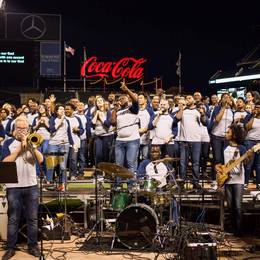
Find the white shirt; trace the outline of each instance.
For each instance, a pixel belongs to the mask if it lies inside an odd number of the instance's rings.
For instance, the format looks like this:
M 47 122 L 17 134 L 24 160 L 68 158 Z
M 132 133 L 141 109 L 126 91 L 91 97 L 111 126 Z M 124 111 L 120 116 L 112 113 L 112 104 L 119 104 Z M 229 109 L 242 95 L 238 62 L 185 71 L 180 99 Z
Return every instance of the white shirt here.
M 28 112 L 27 118 L 29 122 L 30 127 L 32 125 L 35 118 L 38 117 L 38 113 L 37 112 L 33 114 L 29 113 Z
M 63 120 L 63 124 L 57 129 L 57 127 L 60 123 L 60 120 L 62 119 L 56 118 L 55 119 L 55 129 L 56 129 L 58 130 L 54 132 L 51 136 L 49 142 L 50 145 L 54 145 L 67 144 L 69 143 L 68 134 L 68 124 L 65 118 Z
M 207 127 L 203 125 L 201 125 L 201 132 L 200 130 L 201 136 L 201 142 L 205 142 L 206 143 L 210 142 L 210 138 Z
M 40 126 L 36 131 L 37 133 L 41 135 L 44 139 L 45 140 L 49 140 L 50 138 L 50 131 L 45 128 L 47 127 L 43 126 Z M 36 124 L 39 122 L 39 118 L 36 118 Z M 46 116 L 46 119 L 48 119 L 48 122 L 49 120 Z
M 230 173 L 231 178 L 228 182 L 227 180 L 227 184 L 244 184 L 244 167 L 241 163 L 235 167 Z M 224 161 L 226 165 L 230 160 L 236 159 L 240 157 L 240 155 L 239 150 L 237 155 L 234 159 L 234 154 L 238 147 L 228 146 L 227 147 L 224 151 Z
M 78 120 L 75 116 L 69 117 L 66 116 L 65 118 L 69 121 L 70 129 L 71 132 L 71 136 L 73 140 L 74 145 L 73 146 L 76 150 L 80 148 L 80 138 L 78 134 L 73 132 L 73 128 L 79 128 L 80 125 Z
M 76 114 L 76 115 L 81 121 L 84 131 L 82 135 L 80 135 L 80 139 L 82 140 L 86 140 L 87 136 L 86 138 L 86 129 L 87 119 L 85 115 L 83 114 L 84 115 L 80 114 Z
M 234 114 L 234 120 L 241 119 L 241 117 L 244 118 L 247 116 L 247 112 L 245 111 L 236 111 Z
M 133 113 L 128 109 L 130 108 L 125 108 L 127 109 L 124 109 L 117 111 L 117 140 L 124 141 L 132 141 L 140 138 L 139 132 L 139 128 L 138 123 L 139 122 L 138 115 Z
M 147 109 L 142 109 L 144 110 L 139 109 L 138 116 L 140 123 L 140 128 L 148 128 L 148 127 L 150 120 L 150 115 Z M 142 134 L 140 138 L 140 144 L 145 145 L 149 144 L 150 134 L 148 130 L 147 132 Z
M 152 140 L 152 144 L 161 145 L 165 144 L 165 138 L 166 138 L 173 134 L 172 131 L 173 118 L 168 114 L 163 114 L 161 115 L 160 115 L 155 128 L 154 129 L 154 136 Z M 168 143 L 173 145 L 173 141 L 172 141 Z
M 36 170 L 36 166 L 35 164 L 33 165 L 26 161 L 28 160 L 32 160 L 32 155 L 28 150 L 27 152 L 20 156 L 16 158 L 15 163 L 16 161 L 17 171 L 18 183 L 14 183 L 6 184 L 7 189 L 8 188 L 27 187 L 38 185 L 37 184 Z M 11 153 L 17 149 L 20 145 L 20 141 L 19 141 L 15 139 L 10 145 L 9 148 L 10 153 Z
M 154 165 L 151 161 L 146 167 L 146 175 L 151 178 L 152 178 L 161 182 L 159 186 L 158 187 L 160 188 L 166 185 L 167 184 L 166 180 L 166 176 L 168 171 L 166 166 L 165 164 L 161 162 L 155 166 L 157 170 L 158 173 L 156 173 L 154 169 Z
M 212 130 L 212 134 L 216 136 L 223 137 L 225 137 L 225 134 L 229 126 L 232 124 L 233 120 L 233 113 L 231 109 L 229 108 L 227 109 L 225 109 L 223 116 L 220 121 L 221 122 L 218 122 Z
M 247 135 L 245 139 L 247 140 L 251 140 L 260 141 L 260 119 L 258 118 L 254 118 L 253 120 L 252 129 L 248 131 Z
M 180 121 L 180 130 L 179 141 L 196 142 L 201 142 L 201 124 L 200 120 L 201 116 L 199 112 L 196 108 L 192 109 L 187 108 L 183 111 L 183 115 L 181 120 Z

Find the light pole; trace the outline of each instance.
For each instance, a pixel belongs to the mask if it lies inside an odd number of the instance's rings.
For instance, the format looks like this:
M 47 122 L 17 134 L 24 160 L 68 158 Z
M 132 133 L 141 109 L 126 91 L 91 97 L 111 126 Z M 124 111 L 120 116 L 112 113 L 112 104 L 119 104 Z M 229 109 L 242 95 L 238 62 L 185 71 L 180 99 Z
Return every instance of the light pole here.
M 6 4 L 5 0 L 0 0 L 0 39 L 6 38 L 5 37 L 5 10 Z

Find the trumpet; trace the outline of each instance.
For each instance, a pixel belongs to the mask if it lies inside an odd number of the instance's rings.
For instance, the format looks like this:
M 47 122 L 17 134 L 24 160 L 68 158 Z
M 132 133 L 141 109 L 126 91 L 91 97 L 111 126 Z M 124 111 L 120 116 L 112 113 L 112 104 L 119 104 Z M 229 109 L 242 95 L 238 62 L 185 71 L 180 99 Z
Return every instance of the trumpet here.
M 42 143 L 44 139 L 43 139 L 42 135 L 41 135 L 37 133 L 33 133 L 29 135 L 27 139 L 27 142 L 34 148 L 38 148 Z

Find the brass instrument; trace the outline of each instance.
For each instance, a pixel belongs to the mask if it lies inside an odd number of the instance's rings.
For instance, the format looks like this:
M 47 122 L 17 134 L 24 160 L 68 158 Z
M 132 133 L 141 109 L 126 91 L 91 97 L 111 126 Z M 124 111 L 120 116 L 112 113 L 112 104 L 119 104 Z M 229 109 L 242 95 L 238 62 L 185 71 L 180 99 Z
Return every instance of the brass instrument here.
M 41 146 L 42 143 L 44 139 L 43 138 L 40 134 L 36 133 L 33 133 L 29 135 L 27 139 L 28 143 L 34 148 L 39 148 L 37 147 Z

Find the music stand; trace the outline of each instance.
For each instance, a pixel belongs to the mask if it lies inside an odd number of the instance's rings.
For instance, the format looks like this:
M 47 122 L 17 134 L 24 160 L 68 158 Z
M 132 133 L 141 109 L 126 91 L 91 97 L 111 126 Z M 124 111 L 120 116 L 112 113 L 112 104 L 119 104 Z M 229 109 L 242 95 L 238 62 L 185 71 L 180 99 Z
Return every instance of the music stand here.
M 0 162 L 0 183 L 5 183 L 3 184 L 10 183 L 18 183 L 17 170 L 16 163 L 14 162 Z

